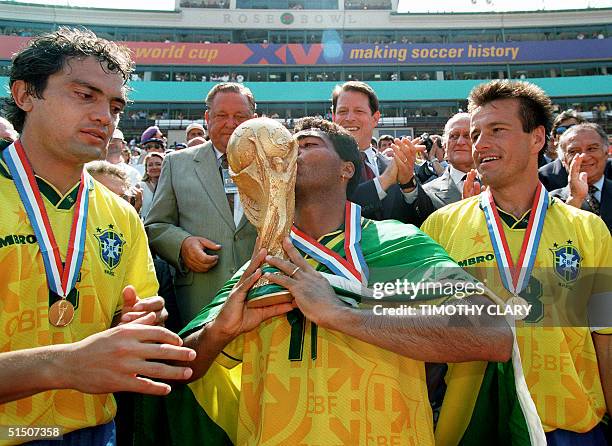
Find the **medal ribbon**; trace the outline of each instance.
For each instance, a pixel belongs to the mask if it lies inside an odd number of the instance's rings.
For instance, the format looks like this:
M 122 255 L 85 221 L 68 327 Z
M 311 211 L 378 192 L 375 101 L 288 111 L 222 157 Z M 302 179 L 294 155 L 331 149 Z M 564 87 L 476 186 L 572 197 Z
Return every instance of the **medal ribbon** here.
M 517 264 L 514 265 L 498 212 L 491 193 L 487 190 L 481 194 L 481 206 L 485 214 L 488 232 L 497 260 L 497 265 L 504 287 L 514 295 L 518 295 L 527 285 L 533 268 L 549 202 L 548 192 L 542 185 L 538 183 L 526 231 Z
M 361 207 L 354 203 L 347 201 L 345 207 L 345 229 L 344 250 L 346 259 L 293 226 L 290 235 L 293 245 L 320 263 L 324 265 L 336 275 L 344 278 L 360 286 L 367 286 L 369 272 L 361 248 Z M 302 357 L 305 331 L 304 316 L 299 310 L 295 309 L 286 316 L 291 326 L 291 334 L 288 359 L 292 361 L 301 361 Z M 314 361 L 317 356 L 317 326 L 313 323 L 311 327 L 311 357 Z
M 338 253 L 334 252 L 294 226 L 292 227 L 290 235 L 292 242 L 296 247 L 327 267 L 337 275 L 366 286 L 369 274 L 367 265 L 363 256 L 360 244 L 361 238 L 361 207 L 354 203 L 347 201 L 345 207 L 345 233 L 344 248 L 346 259 L 342 258 Z
M 33 172 L 22 145 L 19 140 L 12 144 L 3 151 L 3 158 L 7 165 L 38 241 L 44 264 L 49 289 L 65 299 L 75 285 L 83 260 L 89 199 L 88 191 L 92 184 L 92 179 L 85 169 L 82 172 L 69 239 L 65 265 L 62 265 L 59 249 Z

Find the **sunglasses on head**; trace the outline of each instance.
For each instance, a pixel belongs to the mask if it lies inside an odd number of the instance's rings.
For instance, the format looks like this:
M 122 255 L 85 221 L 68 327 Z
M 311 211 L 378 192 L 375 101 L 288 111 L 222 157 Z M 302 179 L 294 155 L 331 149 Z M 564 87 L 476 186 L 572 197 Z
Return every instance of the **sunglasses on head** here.
M 559 126 L 555 131 L 556 134 L 559 135 L 563 134 L 565 131 L 572 127 L 573 127 L 574 124 L 570 124 L 572 125 L 563 126 Z
M 149 143 L 151 144 L 146 144 L 145 147 L 146 150 L 153 149 L 162 149 L 163 147 L 161 144 L 157 143 Z

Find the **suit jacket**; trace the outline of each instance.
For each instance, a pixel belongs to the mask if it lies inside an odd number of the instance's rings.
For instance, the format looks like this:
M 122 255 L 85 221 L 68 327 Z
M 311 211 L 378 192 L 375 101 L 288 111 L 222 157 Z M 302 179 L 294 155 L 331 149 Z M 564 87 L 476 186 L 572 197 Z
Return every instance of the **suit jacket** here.
M 412 205 L 419 221 L 419 226 L 423 222 L 435 211 L 447 205 L 462 200 L 462 193 L 455 184 L 450 174 L 450 168 L 447 168 L 441 176 L 423 185 L 417 184 L 417 197 Z
M 604 181 L 601 193 L 600 208 L 600 216 L 606 224 L 611 234 L 612 234 L 612 179 L 604 178 Z M 565 186 L 565 187 L 552 191 L 550 195 L 558 198 L 565 202 L 569 195 L 569 185 Z M 581 206 L 582 209 L 588 211 L 592 211 L 588 203 L 584 200 Z
M 553 191 L 565 187 L 568 183 L 568 173 L 559 158 L 554 160 L 554 161 L 543 166 L 538 171 L 539 179 L 548 191 Z
M 373 180 L 369 180 L 359 184 L 355 191 L 349 196 L 349 200 L 359 204 L 362 208 L 362 216 L 375 220 L 394 219 L 406 223 L 418 224 L 411 206 L 407 205 L 400 187 L 396 184 L 391 186 L 386 192 L 387 194 L 383 200 L 380 200 Z M 376 156 L 376 160 L 380 173 L 382 174 L 390 161 L 385 156 L 377 152 Z
M 189 322 L 204 306 L 208 304 L 222 286 L 251 256 L 257 234 L 255 229 L 244 216 L 236 228 L 220 176 L 211 141 L 207 143 L 171 153 L 165 158 L 151 209 L 145 222 L 145 226 L 152 250 L 175 267 L 177 271 L 175 285 L 178 307 L 183 324 Z M 221 250 L 209 254 L 219 254 L 218 264 L 206 273 L 195 273 L 187 269 L 180 256 L 180 248 L 183 241 L 191 235 L 207 238 L 221 245 Z
M 538 172 L 540 181 L 548 191 L 554 191 L 557 189 L 563 188 L 568 185 L 568 173 L 558 157 L 556 160 L 541 167 Z M 612 178 L 612 161 L 608 159 L 604 173 L 606 178 Z

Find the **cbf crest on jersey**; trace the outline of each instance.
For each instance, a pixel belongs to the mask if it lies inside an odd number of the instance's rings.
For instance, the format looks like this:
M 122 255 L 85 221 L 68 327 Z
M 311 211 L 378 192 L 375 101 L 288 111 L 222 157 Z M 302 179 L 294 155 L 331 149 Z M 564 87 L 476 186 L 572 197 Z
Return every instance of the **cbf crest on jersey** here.
M 554 270 L 559 277 L 566 282 L 573 282 L 578 278 L 580 267 L 581 257 L 577 249 L 572 245 L 572 241 L 568 239 L 567 244 L 559 246 L 556 242 L 554 245 L 554 249 L 552 249 L 554 263 Z
M 95 236 L 99 243 L 99 254 L 101 259 L 108 268 L 108 272 L 112 271 L 120 263 L 123 251 L 123 247 L 126 243 L 121 234 L 114 230 L 114 226 L 110 224 L 107 229 L 102 230 L 98 227 L 96 230 Z

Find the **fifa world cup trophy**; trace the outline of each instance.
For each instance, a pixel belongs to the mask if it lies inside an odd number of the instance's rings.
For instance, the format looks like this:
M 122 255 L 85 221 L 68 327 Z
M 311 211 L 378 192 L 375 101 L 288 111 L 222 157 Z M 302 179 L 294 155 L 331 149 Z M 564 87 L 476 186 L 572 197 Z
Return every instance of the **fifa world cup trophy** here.
M 267 118 L 257 118 L 243 122 L 233 133 L 227 146 L 227 156 L 232 178 L 236 185 L 247 218 L 256 227 L 259 237 L 256 249 L 266 248 L 269 255 L 287 258 L 282 246 L 282 240 L 289 235 L 293 222 L 295 207 L 295 186 L 297 167 L 297 144 L 288 130 L 277 121 Z M 247 299 L 250 307 L 266 306 L 284 302 L 290 302 L 292 298 L 289 291 L 261 277 L 249 292 Z M 263 271 L 280 273 L 268 264 L 262 266 Z

